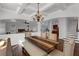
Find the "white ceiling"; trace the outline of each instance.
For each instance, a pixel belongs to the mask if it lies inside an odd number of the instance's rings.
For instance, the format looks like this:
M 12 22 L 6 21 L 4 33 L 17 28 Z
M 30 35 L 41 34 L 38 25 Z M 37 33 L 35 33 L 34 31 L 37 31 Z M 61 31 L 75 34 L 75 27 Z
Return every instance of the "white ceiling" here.
M 6 19 L 7 18 L 7 19 L 10 19 L 12 17 L 12 19 L 20 19 L 20 18 L 23 18 L 28 20 L 29 19 L 32 20 L 32 16 L 36 13 L 36 10 L 37 10 L 37 4 L 36 3 L 0 3 L 0 15 L 5 15 L 5 17 L 2 18 L 2 19 Z M 43 14 L 48 19 L 48 18 L 51 14 L 58 12 L 60 9 L 62 11 L 66 10 L 69 7 L 73 5 L 76 5 L 74 3 L 40 3 L 40 10 Z M 9 16 L 6 16 L 6 15 L 9 15 Z M 9 16 L 11 16 L 10 18 Z M 1 17 L 1 16 L 0 17 Z M 13 16 L 13 17 L 12 17 Z M 18 18 L 17 18 L 18 17 Z

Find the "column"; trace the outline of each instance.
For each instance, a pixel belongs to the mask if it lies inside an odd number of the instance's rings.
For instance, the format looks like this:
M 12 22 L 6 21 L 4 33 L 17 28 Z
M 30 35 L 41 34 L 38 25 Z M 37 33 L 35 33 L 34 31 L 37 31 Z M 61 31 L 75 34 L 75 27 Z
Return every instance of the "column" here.
M 52 21 L 50 21 L 50 28 L 49 26 L 50 34 L 52 32 L 52 28 L 53 24 L 52 26 Z
M 49 39 L 53 39 L 52 38 L 51 36 L 53 35 L 51 35 L 52 33 L 52 25 L 53 27 L 52 22 L 51 20 L 50 22 L 49 26 L 50 24 L 49 31 Z
M 38 31 L 37 35 L 40 36 L 41 36 L 41 22 L 37 22 L 38 26 Z

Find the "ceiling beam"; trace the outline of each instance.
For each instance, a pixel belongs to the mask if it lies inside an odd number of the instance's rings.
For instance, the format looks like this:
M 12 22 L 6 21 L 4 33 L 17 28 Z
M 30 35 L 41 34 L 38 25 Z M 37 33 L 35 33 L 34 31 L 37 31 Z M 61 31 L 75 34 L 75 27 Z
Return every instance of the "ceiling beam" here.
M 43 11 L 47 9 L 56 3 L 47 3 L 49 4 L 45 4 L 47 5 L 40 9 Z
M 22 14 L 24 8 L 26 4 L 24 3 L 22 3 L 21 6 L 18 7 L 16 13 Z

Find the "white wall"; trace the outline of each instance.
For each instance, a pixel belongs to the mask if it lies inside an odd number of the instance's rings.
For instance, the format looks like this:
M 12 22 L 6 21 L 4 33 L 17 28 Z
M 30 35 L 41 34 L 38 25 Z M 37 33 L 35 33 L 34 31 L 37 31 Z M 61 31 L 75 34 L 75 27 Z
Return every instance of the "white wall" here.
M 0 22 L 0 34 L 5 34 L 6 32 L 6 30 L 5 23 Z
M 6 23 L 6 31 L 12 33 L 17 33 L 18 31 L 18 29 L 26 29 L 27 30 L 28 29 L 27 24 L 26 24 L 23 22 L 8 22 L 10 23 Z M 32 22 L 28 25 L 30 25 L 30 30 L 37 31 L 37 24 L 34 22 Z
M 67 19 L 65 18 L 60 18 L 58 19 L 59 25 L 58 23 L 59 27 L 59 38 L 66 38 L 67 36 Z
M 59 37 L 62 38 L 66 38 L 70 35 L 72 34 L 75 38 L 78 38 L 78 35 L 76 29 L 77 25 L 77 21 L 79 20 L 69 17 L 71 18 L 62 17 L 64 18 L 60 18 L 58 19 L 59 23 Z
M 22 23 L 10 22 L 6 24 L 6 31 L 12 33 L 17 33 L 18 31 L 18 29 L 27 29 L 27 26 L 26 25 Z
M 78 37 L 77 34 L 78 36 L 76 29 L 78 20 L 73 18 L 69 19 L 68 18 L 67 29 L 68 34 L 67 32 L 68 36 L 67 34 L 68 37 L 70 33 L 71 34 L 75 36 L 77 38 Z
M 53 28 L 52 28 L 54 24 L 58 24 L 59 28 L 59 38 L 64 39 L 62 38 L 67 38 L 70 34 L 74 35 L 77 39 L 78 36 L 77 35 L 76 29 L 77 25 L 77 21 L 79 21 L 73 17 L 60 17 L 62 18 L 58 17 L 60 18 L 56 18 L 48 21 L 48 19 L 43 25 L 42 29 L 46 29 L 47 27 L 52 31 Z M 51 24 L 46 23 L 48 22 Z M 51 22 L 49 22 L 49 21 L 50 21 Z M 46 26 L 45 27 L 45 25 L 46 25 Z

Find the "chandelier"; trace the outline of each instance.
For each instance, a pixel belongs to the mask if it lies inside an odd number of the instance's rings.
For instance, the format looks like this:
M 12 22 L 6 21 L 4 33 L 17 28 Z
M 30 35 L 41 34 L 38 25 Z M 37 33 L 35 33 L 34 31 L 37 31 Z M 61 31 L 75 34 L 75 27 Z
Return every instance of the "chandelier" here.
M 40 22 L 43 21 L 44 17 L 40 11 L 39 10 L 39 3 L 37 3 L 37 13 L 34 15 L 33 20 L 38 21 L 36 22 Z

